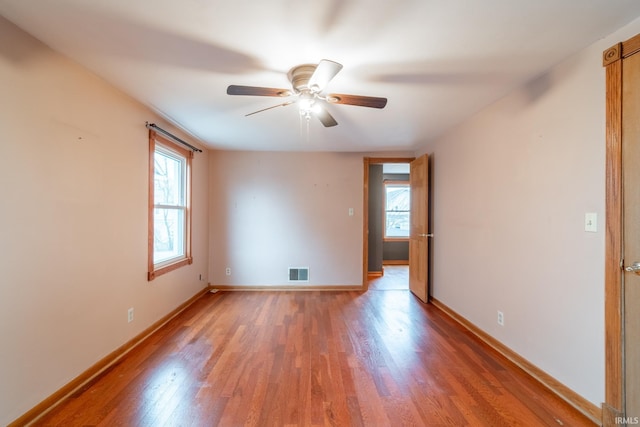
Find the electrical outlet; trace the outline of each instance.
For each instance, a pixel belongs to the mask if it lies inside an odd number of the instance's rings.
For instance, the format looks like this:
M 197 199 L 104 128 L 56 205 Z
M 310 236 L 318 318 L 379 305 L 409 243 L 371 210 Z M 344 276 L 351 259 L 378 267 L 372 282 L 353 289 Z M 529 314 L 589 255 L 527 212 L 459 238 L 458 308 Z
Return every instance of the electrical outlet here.
M 499 311 L 497 313 L 497 322 L 500 326 L 504 326 L 504 316 L 503 312 Z
M 228 276 L 232 275 L 231 274 L 231 268 L 229 267 L 227 267 L 225 271 L 225 274 Z
M 132 322 L 134 319 L 134 308 L 129 308 L 127 313 L 128 323 Z

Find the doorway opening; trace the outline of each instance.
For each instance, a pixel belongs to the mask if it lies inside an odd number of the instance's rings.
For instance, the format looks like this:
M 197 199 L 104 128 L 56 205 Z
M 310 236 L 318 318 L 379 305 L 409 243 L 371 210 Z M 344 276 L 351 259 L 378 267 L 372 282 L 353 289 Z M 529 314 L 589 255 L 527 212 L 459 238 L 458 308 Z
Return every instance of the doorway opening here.
M 414 158 L 365 158 L 365 171 L 364 196 L 365 204 L 363 281 L 365 289 L 409 289 L 409 246 L 410 224 L 410 163 Z

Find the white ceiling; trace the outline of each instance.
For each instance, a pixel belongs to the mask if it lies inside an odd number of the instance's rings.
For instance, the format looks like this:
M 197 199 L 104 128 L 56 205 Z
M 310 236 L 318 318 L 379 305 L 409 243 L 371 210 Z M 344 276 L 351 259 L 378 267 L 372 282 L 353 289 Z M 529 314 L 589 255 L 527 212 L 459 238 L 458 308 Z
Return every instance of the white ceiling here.
M 398 0 L 394 1 L 342 0 L 0 0 L 0 14 L 155 110 L 213 148 L 255 150 L 394 151 L 413 150 L 437 137 L 448 129 L 571 54 L 605 36 L 640 15 L 640 0 Z M 301 63 L 316 63 L 325 57 L 345 66 L 329 84 L 326 91 L 388 98 L 388 105 L 382 110 L 344 105 L 328 105 L 328 109 L 340 125 L 326 129 L 317 120 L 301 121 L 295 105 L 275 109 L 245 118 L 244 114 L 283 102 L 278 98 L 225 95 L 228 84 L 289 88 L 286 72 Z

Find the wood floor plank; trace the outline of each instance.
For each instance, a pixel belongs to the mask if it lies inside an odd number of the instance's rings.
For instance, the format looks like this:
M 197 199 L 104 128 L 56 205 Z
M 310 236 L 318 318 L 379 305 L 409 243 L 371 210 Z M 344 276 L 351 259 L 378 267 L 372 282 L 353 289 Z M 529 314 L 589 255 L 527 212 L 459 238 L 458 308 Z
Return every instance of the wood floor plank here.
M 434 307 L 420 303 L 406 288 L 365 292 L 222 292 L 206 295 L 111 367 L 75 393 L 34 424 L 38 426 L 292 426 L 559 426 L 589 426 L 591 422 Z

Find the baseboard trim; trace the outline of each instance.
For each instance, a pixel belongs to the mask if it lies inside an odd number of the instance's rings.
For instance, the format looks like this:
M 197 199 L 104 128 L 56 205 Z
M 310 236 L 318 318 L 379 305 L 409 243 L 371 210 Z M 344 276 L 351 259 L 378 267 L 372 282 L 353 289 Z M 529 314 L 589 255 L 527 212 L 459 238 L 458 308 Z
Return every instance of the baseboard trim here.
M 54 408 L 69 396 L 91 381 L 123 357 L 129 352 L 149 337 L 160 328 L 170 321 L 194 303 L 209 291 L 209 286 L 200 291 L 195 295 L 126 343 L 115 350 L 106 356 L 58 390 L 8 425 L 7 427 L 15 427 L 26 426 L 36 421 Z
M 624 416 L 623 412 L 611 406 L 606 403 L 602 403 L 602 427 L 614 427 L 622 425 L 618 420 Z
M 211 285 L 209 289 L 219 291 L 361 291 L 365 289 L 360 285 L 309 285 L 293 284 L 291 285 L 249 285 L 245 286 L 241 285 Z
M 597 425 L 601 425 L 602 421 L 602 410 L 597 406 L 587 400 L 551 376 L 534 365 L 512 350 L 479 328 L 462 316 L 437 299 L 432 297 L 430 301 L 433 305 L 472 333 L 485 343 L 491 347 L 555 394 L 593 421 Z

